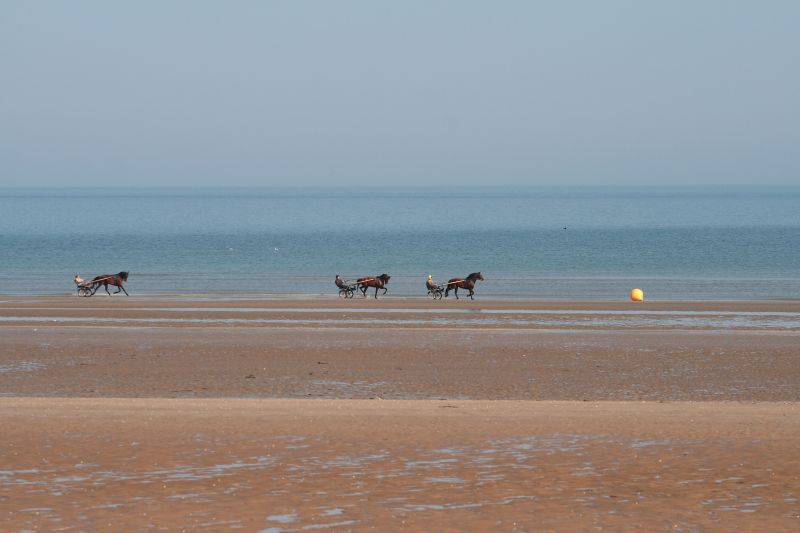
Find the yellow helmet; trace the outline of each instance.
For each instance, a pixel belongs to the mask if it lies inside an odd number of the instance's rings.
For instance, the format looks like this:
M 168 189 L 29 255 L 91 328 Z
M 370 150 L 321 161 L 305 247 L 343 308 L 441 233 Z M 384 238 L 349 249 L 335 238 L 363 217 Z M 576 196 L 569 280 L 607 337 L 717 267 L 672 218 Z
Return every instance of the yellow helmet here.
M 432 280 L 432 275 L 428 275 L 428 280 Z

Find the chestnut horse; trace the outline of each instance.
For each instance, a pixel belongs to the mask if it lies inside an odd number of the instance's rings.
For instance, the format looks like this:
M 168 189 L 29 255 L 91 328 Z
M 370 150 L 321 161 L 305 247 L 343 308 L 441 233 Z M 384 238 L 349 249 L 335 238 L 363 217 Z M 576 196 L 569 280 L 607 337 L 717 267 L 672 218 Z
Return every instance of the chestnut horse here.
M 458 299 L 458 289 L 460 288 L 469 290 L 469 297 L 474 300 L 473 296 L 474 294 L 474 288 L 477 281 L 483 281 L 484 279 L 480 272 L 476 272 L 468 275 L 466 279 L 458 278 L 453 278 L 448 281 L 444 296 L 447 297 L 450 290 L 454 290 L 455 292 L 456 299 Z
M 127 272 L 119 272 L 118 274 L 112 275 L 103 275 L 97 276 L 87 282 L 92 284 L 93 290 L 92 295 L 94 295 L 102 284 L 109 295 L 112 295 L 108 290 L 108 286 L 111 285 L 118 287 L 118 290 L 113 294 L 117 294 L 121 291 L 124 292 L 128 297 L 129 295 L 123 286 L 123 282 L 127 281 L 129 273 Z
M 387 292 L 386 285 L 390 279 L 389 275 L 384 273 L 379 276 L 367 278 L 360 278 L 355 282 L 359 285 L 359 289 L 362 292 L 364 297 L 366 297 L 366 292 L 369 287 L 375 287 L 375 297 L 377 300 L 378 290 L 383 289 L 384 296 Z

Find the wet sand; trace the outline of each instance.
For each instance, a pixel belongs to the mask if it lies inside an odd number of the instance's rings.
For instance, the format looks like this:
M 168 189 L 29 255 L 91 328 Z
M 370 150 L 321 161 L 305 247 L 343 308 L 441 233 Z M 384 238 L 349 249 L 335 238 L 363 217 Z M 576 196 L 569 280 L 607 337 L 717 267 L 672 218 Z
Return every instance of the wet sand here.
M 796 302 L 664 302 L 640 306 L 625 302 L 430 301 L 419 299 L 344 300 L 332 298 L 65 297 L 0 299 L 0 530 L 177 530 L 186 529 L 264 531 L 352 530 L 519 531 L 546 530 L 797 530 L 800 521 L 800 304 Z
M 0 390 L 4 396 L 131 397 L 177 398 L 188 397 L 373 399 L 655 400 L 689 400 L 798 401 L 800 397 L 799 336 L 790 334 L 659 331 L 595 331 L 481 330 L 362 328 L 209 327 L 203 328 L 165 327 L 40 326 L 3 326 L 0 356 Z
M 7 530 L 56 530 L 60 527 L 123 531 L 202 529 L 213 531 L 241 528 L 246 531 L 363 530 L 461 531 L 622 530 L 796 530 L 799 519 L 800 413 L 795 404 L 587 402 L 269 400 L 15 399 L 0 399 L 4 436 L 0 448 L 6 464 L 0 472 L 0 504 Z

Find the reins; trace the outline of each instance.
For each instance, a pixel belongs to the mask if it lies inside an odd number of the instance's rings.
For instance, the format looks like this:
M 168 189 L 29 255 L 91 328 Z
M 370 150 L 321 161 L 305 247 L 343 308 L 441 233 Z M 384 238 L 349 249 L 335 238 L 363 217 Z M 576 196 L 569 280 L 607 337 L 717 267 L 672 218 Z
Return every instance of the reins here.
M 112 275 L 101 278 L 90 280 L 84 280 L 76 284 L 81 285 L 89 283 L 100 283 L 107 280 L 113 280 L 117 278 L 117 276 Z M 121 284 L 124 281 L 120 280 Z

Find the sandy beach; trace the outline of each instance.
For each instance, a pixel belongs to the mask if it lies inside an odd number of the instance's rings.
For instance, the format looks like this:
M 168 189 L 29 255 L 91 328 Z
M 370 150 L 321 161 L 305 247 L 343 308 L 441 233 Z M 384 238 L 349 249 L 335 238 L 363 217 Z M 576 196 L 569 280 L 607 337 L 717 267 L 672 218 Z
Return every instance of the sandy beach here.
M 0 14 L 0 533 L 97 533 L 226 532 L 279 533 L 800 532 L 800 68 L 800 2 L 302 2 L 73 2 L 6 0 Z
M 720 302 L 484 301 L 395 298 L 346 300 L 328 297 L 177 295 L 141 297 L 0 297 L 0 521 L 3 531 L 182 530 L 308 531 L 419 530 L 451 531 L 618 530 L 796 530 L 800 521 L 800 301 Z

